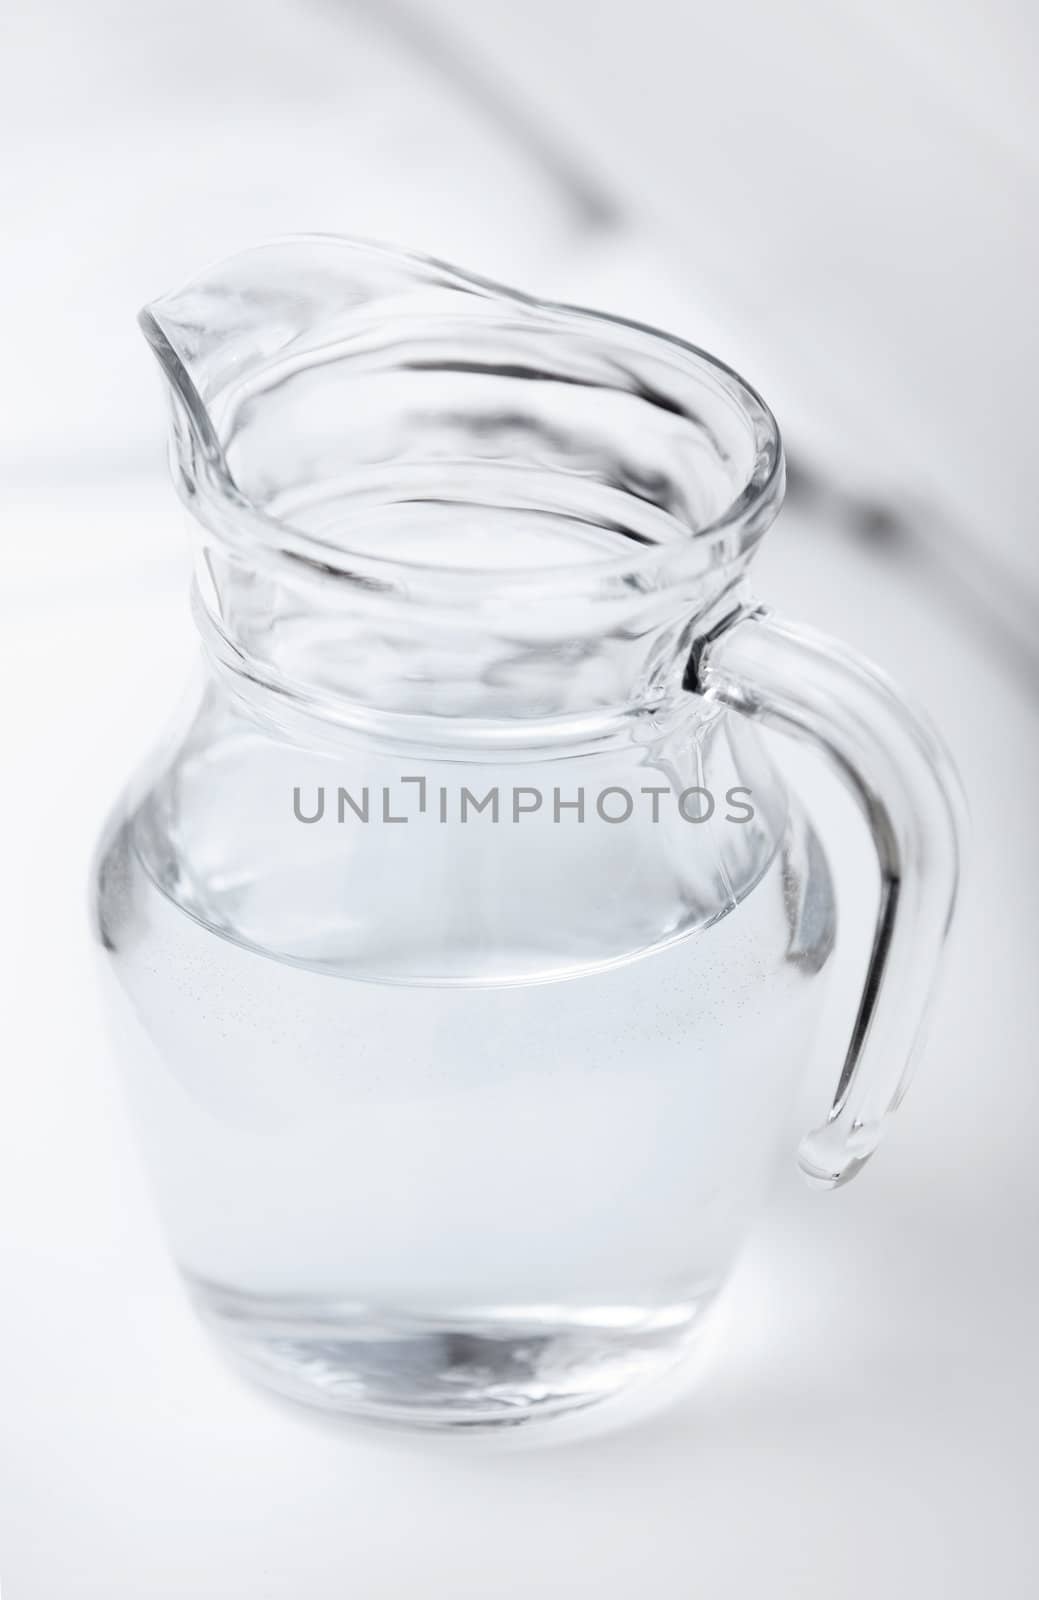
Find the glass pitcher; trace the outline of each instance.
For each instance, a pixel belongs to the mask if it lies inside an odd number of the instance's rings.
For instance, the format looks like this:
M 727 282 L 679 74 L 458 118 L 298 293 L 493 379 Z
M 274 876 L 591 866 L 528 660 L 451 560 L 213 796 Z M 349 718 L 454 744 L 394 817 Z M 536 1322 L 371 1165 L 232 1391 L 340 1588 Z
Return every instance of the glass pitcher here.
M 783 456 L 774 417 L 747 384 L 702 351 L 641 325 L 525 297 L 438 262 L 347 239 L 309 236 L 246 251 L 146 309 L 140 321 L 170 387 L 173 472 L 198 540 L 193 605 L 204 648 L 200 679 L 176 727 L 117 809 L 99 849 L 94 898 L 128 1088 L 173 1251 L 201 1315 L 248 1371 L 283 1392 L 334 1410 L 428 1426 L 508 1424 L 584 1407 L 678 1363 L 695 1341 L 773 1169 L 818 1015 L 836 922 L 828 863 L 800 800 L 778 776 L 758 729 L 768 725 L 819 744 L 861 800 L 881 864 L 882 896 L 872 955 L 829 1118 L 801 1144 L 801 1167 L 821 1185 L 839 1184 L 866 1162 L 903 1090 L 953 907 L 958 862 L 957 791 L 936 738 L 881 675 L 837 644 L 772 616 L 747 596 L 747 564 L 783 497 Z

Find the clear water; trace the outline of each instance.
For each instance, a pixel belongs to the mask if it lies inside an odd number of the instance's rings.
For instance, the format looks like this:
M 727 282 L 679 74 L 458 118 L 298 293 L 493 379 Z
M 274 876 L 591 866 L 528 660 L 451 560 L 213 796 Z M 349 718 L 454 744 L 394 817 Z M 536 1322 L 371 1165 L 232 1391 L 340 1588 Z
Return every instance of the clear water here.
M 606 966 L 508 985 L 380 982 L 333 975 L 252 951 L 180 907 L 142 865 L 130 821 L 113 836 L 102 869 L 102 918 L 127 1081 L 175 1253 L 200 1308 L 244 1365 L 285 1392 L 335 1408 L 423 1424 L 505 1422 L 584 1405 L 678 1361 L 698 1333 L 788 1131 L 787 1108 L 819 1005 L 814 979 L 828 952 L 833 920 L 824 865 L 805 871 L 806 831 L 796 823 L 757 886 L 718 922 Z

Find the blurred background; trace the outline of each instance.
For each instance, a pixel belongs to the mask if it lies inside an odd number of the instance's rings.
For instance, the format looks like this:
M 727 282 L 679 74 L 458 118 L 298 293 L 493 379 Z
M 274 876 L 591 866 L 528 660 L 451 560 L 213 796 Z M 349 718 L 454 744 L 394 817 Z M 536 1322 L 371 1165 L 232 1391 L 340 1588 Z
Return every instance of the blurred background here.
M 1039 603 L 1034 474 L 1039 135 L 1035 9 L 1024 0 L 729 0 L 522 0 L 38 0 L 0 15 L 4 350 L 0 447 L 7 911 L 0 927 L 8 1035 L 0 1176 L 4 1440 L 0 1444 L 0 1580 L 6 1600 L 85 1596 L 504 1596 L 654 1593 L 975 1596 L 984 1583 L 1020 1596 L 1039 1553 L 1031 1511 L 1039 1484 L 1039 1183 L 1035 1161 L 1039 1004 L 1035 905 Z M 849 640 L 893 674 L 937 721 L 963 773 L 974 823 L 964 908 L 919 1080 L 887 1144 L 860 1183 L 827 1198 L 784 1173 L 732 1287 L 729 1319 L 701 1387 L 660 1419 L 572 1450 L 484 1462 L 345 1435 L 237 1387 L 200 1341 L 165 1260 L 109 1067 L 91 976 L 83 895 L 90 849 L 106 807 L 173 705 L 196 648 L 186 603 L 188 557 L 166 468 L 160 379 L 133 322 L 137 308 L 223 254 L 287 231 L 365 234 L 436 254 L 519 287 L 656 322 L 722 356 L 762 391 L 778 415 L 791 453 L 791 497 L 756 563 L 760 598 Z M 844 931 L 833 1022 L 806 1090 L 805 1119 L 824 1104 L 844 1043 L 872 916 L 869 849 L 848 803 L 806 757 L 790 756 L 836 859 Z

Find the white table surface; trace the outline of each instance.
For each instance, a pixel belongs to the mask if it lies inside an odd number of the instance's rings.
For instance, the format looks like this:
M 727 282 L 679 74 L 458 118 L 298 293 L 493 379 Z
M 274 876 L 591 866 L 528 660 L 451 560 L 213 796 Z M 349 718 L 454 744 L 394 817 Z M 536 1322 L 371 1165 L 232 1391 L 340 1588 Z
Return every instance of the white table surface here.
M 975 815 L 971 871 L 946 986 L 917 1082 L 884 1148 L 859 1181 L 832 1196 L 811 1192 L 788 1166 L 740 1264 L 696 1386 L 666 1411 L 581 1444 L 530 1433 L 504 1447 L 403 1437 L 331 1423 L 254 1391 L 226 1369 L 197 1328 L 166 1259 L 122 1108 L 93 983 L 84 891 L 91 845 L 107 804 L 173 698 L 193 650 L 169 491 L 158 481 L 15 506 L 19 550 L 4 606 L 4 1113 L 0 1134 L 0 1416 L 0 1586 L 5 1600 L 284 1597 L 480 1597 L 686 1595 L 815 1597 L 1029 1595 L 1035 1592 L 1039 1317 L 1037 1127 L 1035 709 L 903 573 L 788 516 L 759 559 L 761 594 L 863 647 L 897 674 L 936 714 L 964 771 Z M 825 834 L 842 854 L 841 985 L 846 1006 L 866 933 L 863 845 L 843 801 L 819 784 Z M 818 1109 L 850 1017 L 829 1023 L 802 1115 Z

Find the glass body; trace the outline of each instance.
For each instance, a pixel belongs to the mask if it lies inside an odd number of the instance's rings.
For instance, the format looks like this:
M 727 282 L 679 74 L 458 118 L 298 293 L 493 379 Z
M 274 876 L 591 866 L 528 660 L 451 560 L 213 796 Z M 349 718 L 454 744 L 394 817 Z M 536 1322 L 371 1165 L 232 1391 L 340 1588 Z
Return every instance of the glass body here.
M 197 610 L 205 667 L 178 724 L 116 810 L 97 857 L 95 905 L 126 1081 L 173 1250 L 200 1311 L 249 1371 L 288 1393 L 336 1409 L 423 1425 L 517 1422 L 590 1404 L 680 1360 L 699 1330 L 770 1176 L 816 1021 L 835 928 L 829 869 L 803 808 L 778 778 L 755 721 L 817 737 L 851 778 L 874 830 L 885 885 L 875 951 L 830 1119 L 801 1149 L 805 1171 L 830 1184 L 857 1170 L 898 1097 L 951 908 L 957 856 L 955 810 L 935 740 L 873 673 L 834 648 L 764 616 L 746 600 L 745 567 L 782 494 L 782 452 L 770 413 L 740 379 L 688 346 L 629 324 L 528 300 L 437 264 L 346 240 L 309 238 L 252 250 L 148 309 L 142 320 L 171 385 L 174 474 L 198 524 Z

